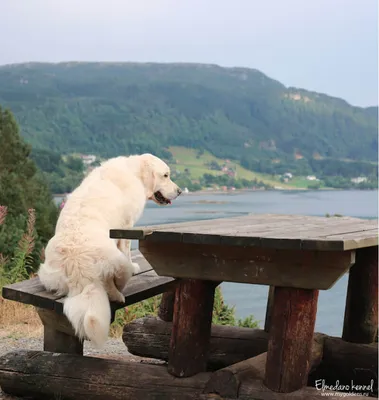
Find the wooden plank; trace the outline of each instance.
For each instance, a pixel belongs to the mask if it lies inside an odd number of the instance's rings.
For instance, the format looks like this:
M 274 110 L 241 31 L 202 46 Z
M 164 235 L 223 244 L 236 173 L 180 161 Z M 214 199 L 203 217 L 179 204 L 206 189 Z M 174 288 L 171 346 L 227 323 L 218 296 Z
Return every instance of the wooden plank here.
M 307 384 L 310 362 L 311 351 L 316 317 L 318 294 L 318 290 L 308 290 L 276 287 L 274 294 L 274 303 L 272 313 L 272 323 L 270 327 L 265 377 L 264 382 L 267 387 L 274 391 L 288 393 L 302 388 Z
M 362 248 L 366 248 L 374 246 L 378 246 L 379 243 L 378 238 L 378 229 L 374 229 L 358 233 L 360 234 L 353 233 L 341 235 L 335 235 L 329 236 L 325 239 L 334 241 L 338 240 L 343 241 L 343 246 L 344 250 L 358 249 Z
M 257 224 L 266 224 L 269 228 L 273 223 L 274 225 L 279 221 L 292 221 L 293 223 L 306 224 L 310 223 L 313 224 L 317 223 L 322 224 L 331 224 L 338 223 L 342 221 L 360 222 L 364 220 L 351 217 L 335 217 L 331 218 L 312 216 L 280 214 L 249 214 L 243 216 L 227 218 L 218 218 L 206 220 L 194 221 L 189 221 L 182 223 L 178 223 L 148 226 L 144 227 L 136 227 L 135 229 L 142 229 L 157 231 L 182 232 L 188 229 L 197 228 L 196 233 L 201 227 L 201 231 L 215 227 L 226 226 L 242 226 L 246 224 L 252 225 Z
M 0 386 L 4 392 L 12 395 L 30 397 L 40 399 L 95 400 L 123 400 L 127 399 L 134 400 L 198 400 L 205 384 L 209 378 L 210 373 L 202 373 L 190 378 L 175 378 L 169 374 L 164 366 L 141 363 L 82 356 L 36 351 L 16 351 L 0 357 Z
M 329 238 L 328 236 L 335 234 L 346 234 L 353 232 L 360 233 L 377 227 L 377 221 L 359 219 L 350 217 L 332 218 L 291 215 L 249 215 L 235 218 L 224 218 L 202 221 L 195 221 L 183 223 L 136 228 L 132 230 L 111 230 L 111 237 L 128 237 L 160 242 L 179 242 L 197 244 L 210 244 L 269 247 L 276 248 L 308 249 L 337 250 L 354 249 L 354 236 L 350 237 L 348 247 L 344 246 L 344 240 L 340 238 Z M 376 234 L 374 238 L 366 237 L 365 241 L 360 240 L 355 246 L 363 247 L 378 239 Z M 320 247 L 318 243 L 318 237 L 322 238 Z
M 357 250 L 356 256 L 356 264 L 350 269 L 346 302 L 343 332 L 342 338 L 348 342 L 361 343 L 370 343 L 374 342 L 377 335 L 378 323 L 378 246 Z
M 151 266 L 144 258 L 138 250 L 132 253 L 132 260 L 139 263 L 141 268 L 142 272 L 133 276 L 127 284 L 123 291 L 125 298 L 125 304 L 115 303 L 111 303 L 112 311 L 140 301 L 147 298 L 154 296 L 172 288 L 175 283 L 173 278 L 160 277 L 152 270 Z M 63 314 L 63 309 L 64 297 L 56 297 L 53 293 L 45 291 L 38 277 L 32 279 L 3 287 L 2 294 L 4 298 L 46 309 L 53 310 L 59 314 Z
M 44 326 L 43 347 L 44 351 L 60 353 L 65 353 L 83 355 L 83 342 L 77 338 L 71 324 L 64 315 L 60 315 L 51 310 L 41 309 L 37 309 L 38 314 Z
M 173 375 L 179 377 L 185 377 L 192 376 L 198 373 L 206 371 L 210 348 L 211 323 L 214 299 L 214 294 L 216 283 L 199 280 L 182 280 L 178 285 L 176 290 L 174 311 L 168 363 L 168 371 Z
M 143 240 L 140 244 L 140 250 L 159 275 L 180 278 L 202 279 L 214 281 L 223 281 L 315 289 L 329 289 L 350 267 L 355 261 L 355 252 L 322 252 L 266 249 L 262 248 L 244 248 L 236 246 L 225 246 L 197 245 L 178 243 L 157 243 Z

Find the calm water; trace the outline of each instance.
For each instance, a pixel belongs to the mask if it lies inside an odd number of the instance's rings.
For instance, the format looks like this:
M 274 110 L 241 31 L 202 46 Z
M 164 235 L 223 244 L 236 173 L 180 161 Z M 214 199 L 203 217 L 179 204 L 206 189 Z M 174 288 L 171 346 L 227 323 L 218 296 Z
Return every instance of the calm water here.
M 182 195 L 170 207 L 160 207 L 150 202 L 147 207 L 138 225 L 147 225 L 236 216 L 251 213 L 261 214 L 265 213 L 296 214 L 304 215 L 323 216 L 328 213 L 363 218 L 378 218 L 378 191 L 315 191 L 293 192 L 265 191 L 236 194 L 200 195 Z M 263 328 L 268 290 L 268 286 L 228 283 L 222 284 L 224 297 L 227 303 L 235 306 L 237 316 L 241 318 L 253 314 Z M 316 330 L 332 335 L 341 335 L 342 329 L 347 283 L 347 275 L 345 275 L 329 291 L 320 291 L 316 326 Z M 207 203 L 205 202 L 220 202 L 218 203 Z M 137 248 L 137 243 L 132 244 Z

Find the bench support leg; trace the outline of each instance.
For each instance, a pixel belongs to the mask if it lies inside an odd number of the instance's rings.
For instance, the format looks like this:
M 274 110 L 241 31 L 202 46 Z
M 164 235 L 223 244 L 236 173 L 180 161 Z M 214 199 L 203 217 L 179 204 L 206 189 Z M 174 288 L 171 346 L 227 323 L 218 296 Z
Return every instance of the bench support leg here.
M 269 329 L 269 333 L 268 350 L 264 383 L 270 389 L 274 391 L 288 393 L 302 388 L 307 384 L 316 315 L 317 308 L 318 290 L 310 290 L 279 287 L 275 287 L 273 298 L 271 321 Z
M 349 342 L 367 344 L 374 342 L 377 335 L 378 323 L 378 246 L 364 248 L 356 250 L 356 263 L 350 268 L 346 304 L 342 339 Z
M 60 353 L 78 354 L 83 356 L 83 343 L 75 336 L 74 331 L 70 323 L 64 315 L 60 315 L 51 310 L 41 309 L 36 308 L 44 327 L 44 351 Z
M 176 290 L 172 330 L 169 353 L 168 370 L 172 375 L 179 377 L 189 377 L 201 372 L 206 371 L 206 365 L 209 354 L 212 316 L 215 288 L 218 283 L 191 279 L 181 280 Z

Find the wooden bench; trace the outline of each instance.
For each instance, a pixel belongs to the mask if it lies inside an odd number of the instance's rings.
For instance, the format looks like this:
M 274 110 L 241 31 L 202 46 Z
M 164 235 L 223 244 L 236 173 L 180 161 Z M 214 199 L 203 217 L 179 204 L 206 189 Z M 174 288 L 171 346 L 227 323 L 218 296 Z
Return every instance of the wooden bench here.
M 73 328 L 63 313 L 64 297 L 58 297 L 53 293 L 47 291 L 41 283 L 38 277 L 34 278 L 3 287 L 2 296 L 6 299 L 15 301 L 35 306 L 44 326 L 44 350 L 54 352 L 64 353 L 83 354 L 83 343 L 75 336 Z M 123 292 L 125 299 L 125 303 L 111 303 L 112 315 L 113 321 L 116 310 L 154 296 L 171 289 L 175 286 L 175 278 L 163 277 L 157 275 L 150 265 L 138 250 L 132 251 L 132 258 L 134 262 L 138 262 L 141 268 L 141 272 L 130 279 Z

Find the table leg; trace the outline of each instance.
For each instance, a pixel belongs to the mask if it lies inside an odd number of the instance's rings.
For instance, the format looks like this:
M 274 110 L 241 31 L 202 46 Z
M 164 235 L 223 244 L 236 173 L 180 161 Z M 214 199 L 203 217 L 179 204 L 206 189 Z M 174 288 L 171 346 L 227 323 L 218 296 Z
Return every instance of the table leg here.
M 217 283 L 206 281 L 187 279 L 181 281 L 176 289 L 172 331 L 169 353 L 168 370 L 172 375 L 179 377 L 188 377 L 196 374 L 205 371 L 209 352 L 214 294 Z
M 318 294 L 318 290 L 309 290 L 279 287 L 275 287 L 273 298 L 271 321 L 269 332 L 268 350 L 264 383 L 270 389 L 274 391 L 288 393 L 304 387 L 307 383 L 317 307 Z
M 356 250 L 356 263 L 350 268 L 345 311 L 344 324 L 342 338 L 346 341 L 364 344 L 374 343 L 378 327 L 378 246 L 365 248 Z
M 172 290 L 164 293 L 163 292 L 160 305 L 158 313 L 159 318 L 167 322 L 172 322 L 173 318 L 173 313 L 175 297 L 175 289 Z
M 274 295 L 275 287 L 270 285 L 268 293 L 268 297 L 266 309 L 265 323 L 264 327 L 264 331 L 268 333 L 269 332 L 269 328 L 271 324 L 272 315 L 272 311 L 274 302 Z

